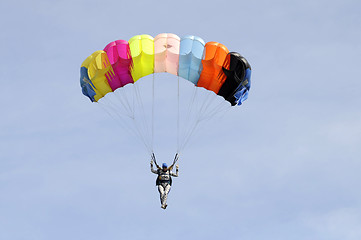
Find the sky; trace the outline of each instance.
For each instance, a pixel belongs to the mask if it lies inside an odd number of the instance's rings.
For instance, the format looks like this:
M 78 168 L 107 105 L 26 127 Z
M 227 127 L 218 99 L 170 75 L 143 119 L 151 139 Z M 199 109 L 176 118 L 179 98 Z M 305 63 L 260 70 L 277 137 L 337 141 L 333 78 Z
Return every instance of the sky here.
M 175 239 L 313 240 L 361 240 L 361 175 L 361 113 L 360 108 L 361 2 L 356 0 L 250 1 L 171 1 L 92 1 L 68 0 L 62 1 L 34 0 L 30 1 L 1 1 L 0 70 L 1 95 L 0 142 L 0 239 L 13 240 L 85 240 L 158 239 L 164 237 Z M 139 140 L 117 125 L 113 119 L 81 93 L 79 82 L 79 71 L 82 61 L 93 52 L 104 48 L 107 43 L 119 39 L 127 40 L 138 34 L 156 35 L 165 32 L 199 36 L 206 41 L 216 41 L 245 56 L 252 66 L 252 85 L 249 98 L 242 106 L 232 108 L 221 117 L 216 117 L 202 125 L 181 154 L 179 177 L 174 179 L 166 210 L 161 209 L 155 179 L 149 168 L 150 156 Z M 170 163 L 175 153 L 174 134 L 166 134 L 162 125 L 174 130 L 174 122 L 168 120 L 169 112 L 159 107 L 156 114 L 155 151 L 159 160 Z M 156 80 L 157 100 L 172 97 L 162 77 Z M 176 82 L 176 78 L 169 75 L 170 81 Z M 184 91 L 182 96 L 189 96 L 190 92 Z

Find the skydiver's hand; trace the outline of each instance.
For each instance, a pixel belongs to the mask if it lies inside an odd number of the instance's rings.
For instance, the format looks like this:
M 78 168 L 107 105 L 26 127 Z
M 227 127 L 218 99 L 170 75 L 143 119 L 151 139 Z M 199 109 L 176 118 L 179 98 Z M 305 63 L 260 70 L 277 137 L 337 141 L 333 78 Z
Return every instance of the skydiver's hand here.
M 151 160 L 150 165 L 153 166 L 153 160 Z
M 178 171 L 179 167 L 178 163 L 176 166 L 176 170 Z

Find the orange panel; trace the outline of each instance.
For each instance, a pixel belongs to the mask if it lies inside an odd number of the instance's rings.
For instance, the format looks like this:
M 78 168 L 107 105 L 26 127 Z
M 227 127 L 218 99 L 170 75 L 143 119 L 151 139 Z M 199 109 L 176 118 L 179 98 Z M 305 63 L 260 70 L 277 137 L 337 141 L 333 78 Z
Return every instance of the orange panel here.
M 216 93 L 217 94 L 226 79 L 226 77 L 222 71 L 222 67 L 227 55 L 229 52 L 227 48 L 223 45 L 219 43 L 215 42 L 208 42 L 205 46 L 205 55 L 204 60 L 202 60 L 203 69 L 200 76 L 199 80 L 197 84 L 198 87 L 203 87 Z

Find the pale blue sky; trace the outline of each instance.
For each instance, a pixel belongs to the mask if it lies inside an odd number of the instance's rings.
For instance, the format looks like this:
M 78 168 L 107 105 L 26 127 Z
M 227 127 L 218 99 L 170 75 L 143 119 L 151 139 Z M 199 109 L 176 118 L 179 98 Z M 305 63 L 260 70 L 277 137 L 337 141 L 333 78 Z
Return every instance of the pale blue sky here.
M 361 142 L 360 80 L 361 32 L 361 4 L 358 0 L 253 1 L 47 1 L 1 1 L 0 78 L 2 88 L 0 130 L 0 240 L 88 240 L 159 239 L 162 235 L 172 239 L 317 240 L 361 240 L 360 146 Z M 117 129 L 112 119 L 83 96 L 79 84 L 79 70 L 81 62 L 90 54 L 116 39 L 128 39 L 134 35 L 146 33 L 155 36 L 163 31 L 180 35 L 198 35 L 206 41 L 217 41 L 247 57 L 253 68 L 251 94 L 243 106 L 230 110 L 224 118 L 212 120 L 201 129 L 183 154 L 180 163 L 180 177 L 175 180 L 169 199 L 169 208 L 164 212 L 159 206 L 158 193 L 154 184 L 154 175 L 149 172 L 149 157 L 139 141 Z M 156 143 L 160 158 L 173 157 L 167 141 L 161 139 Z

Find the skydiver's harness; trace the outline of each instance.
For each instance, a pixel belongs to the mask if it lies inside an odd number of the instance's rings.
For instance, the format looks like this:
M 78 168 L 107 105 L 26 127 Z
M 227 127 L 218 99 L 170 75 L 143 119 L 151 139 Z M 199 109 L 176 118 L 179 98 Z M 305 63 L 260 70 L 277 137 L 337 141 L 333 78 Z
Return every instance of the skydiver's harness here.
M 170 172 L 174 166 L 176 162 L 177 162 L 179 157 L 178 153 L 176 153 L 176 154 L 173 161 L 172 165 L 169 167 L 168 167 L 166 171 L 162 171 L 164 170 L 157 164 L 156 159 L 154 153 L 152 153 L 152 159 L 154 162 L 157 168 L 157 172 L 158 176 L 156 180 L 156 184 L 157 186 L 162 184 L 165 183 L 170 184 L 168 185 L 172 186 L 172 179 L 170 173 Z
M 156 185 L 161 185 L 166 183 L 170 185 L 171 187 L 172 183 L 172 178 L 171 178 L 169 170 L 168 169 L 165 173 L 162 169 L 159 169 L 157 170 L 158 176 L 156 180 Z

